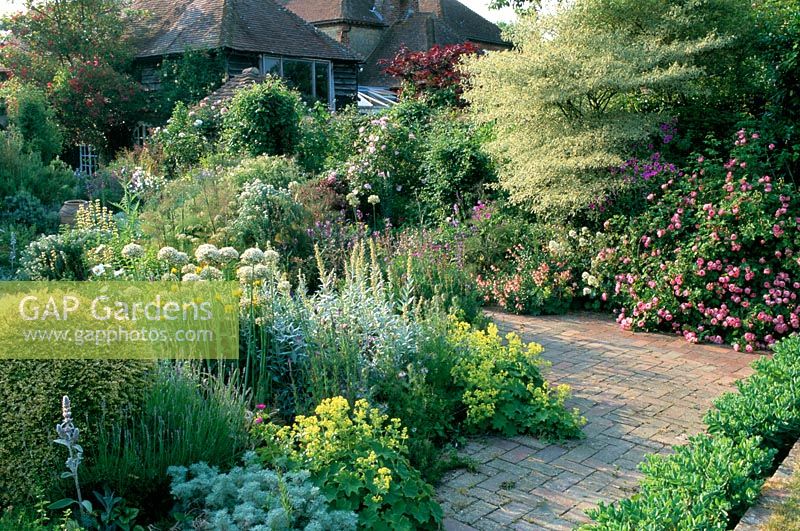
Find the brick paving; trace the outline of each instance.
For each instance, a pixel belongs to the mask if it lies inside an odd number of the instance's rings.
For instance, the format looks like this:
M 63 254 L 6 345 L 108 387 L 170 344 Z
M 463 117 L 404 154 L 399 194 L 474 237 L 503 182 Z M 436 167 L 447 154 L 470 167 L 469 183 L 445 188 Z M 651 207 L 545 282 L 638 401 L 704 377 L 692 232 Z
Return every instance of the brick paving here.
M 749 366 L 756 356 L 736 352 L 727 347 L 692 345 L 675 336 L 625 333 L 607 316 L 592 314 L 573 314 L 565 316 L 528 317 L 489 313 L 502 331 L 516 331 L 527 341 L 535 341 L 545 346 L 543 357 L 553 364 L 545 373 L 550 382 L 570 384 L 573 395 L 568 407 L 578 407 L 587 419 L 584 439 L 552 445 L 524 435 L 508 439 L 492 437 L 471 440 L 463 451 L 478 465 L 475 471 L 459 470 L 447 475 L 437 491 L 445 512 L 445 529 L 455 531 L 506 529 L 521 530 L 570 529 L 589 521 L 584 512 L 601 501 L 611 502 L 634 493 L 640 476 L 636 467 L 645 454 L 669 452 L 672 445 L 681 444 L 704 429 L 702 418 L 715 398 L 733 387 L 735 381 L 751 374 Z

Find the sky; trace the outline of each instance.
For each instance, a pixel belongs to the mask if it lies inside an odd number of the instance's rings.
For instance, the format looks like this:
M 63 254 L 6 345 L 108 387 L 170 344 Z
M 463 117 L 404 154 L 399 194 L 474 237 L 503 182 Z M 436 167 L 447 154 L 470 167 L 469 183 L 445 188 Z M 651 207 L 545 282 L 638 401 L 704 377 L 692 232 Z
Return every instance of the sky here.
M 486 18 L 493 21 L 510 21 L 514 19 L 514 11 L 508 8 L 501 10 L 489 10 L 488 7 L 489 0 L 459 0 L 463 3 Z M 23 0 L 0 0 L 0 15 L 5 14 L 19 10 L 24 3 Z

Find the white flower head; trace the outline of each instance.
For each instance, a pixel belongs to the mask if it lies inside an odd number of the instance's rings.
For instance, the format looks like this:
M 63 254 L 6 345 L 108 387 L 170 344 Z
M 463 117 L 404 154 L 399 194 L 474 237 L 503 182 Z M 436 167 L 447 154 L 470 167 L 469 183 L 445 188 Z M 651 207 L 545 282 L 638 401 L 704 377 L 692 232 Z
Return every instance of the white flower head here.
M 273 270 L 269 266 L 262 264 L 258 264 L 253 267 L 253 273 L 254 277 L 260 279 L 264 279 L 268 278 L 271 274 Z
M 237 269 L 237 277 L 239 281 L 244 283 L 248 283 L 253 281 L 255 277 L 254 272 L 254 267 L 247 265 L 241 267 Z
M 169 246 L 165 246 L 160 249 L 157 254 L 158 260 L 165 262 L 169 264 L 175 264 L 178 256 L 178 251 L 173 247 Z
M 181 268 L 181 273 L 184 274 L 195 273 L 197 268 L 196 264 L 188 263 Z
M 241 262 L 247 265 L 252 265 L 260 263 L 264 260 L 264 252 L 257 248 L 249 248 L 244 251 L 241 255 Z
M 184 265 L 189 264 L 189 258 L 187 253 L 183 252 L 177 252 L 177 253 L 174 260 L 174 264 L 183 266 Z
M 272 265 L 277 263 L 280 257 L 279 253 L 273 249 L 269 249 L 265 251 L 264 250 L 262 262 L 268 265 Z
M 239 253 L 235 248 L 231 247 L 224 247 L 219 250 L 220 260 L 225 263 L 233 262 L 239 259 Z
M 200 276 L 194 273 L 188 273 L 183 275 L 182 280 L 184 282 L 196 282 L 201 280 Z
M 123 247 L 122 252 L 122 256 L 132 260 L 140 258 L 144 255 L 144 248 L 136 243 L 129 243 Z
M 195 257 L 200 263 L 204 263 L 208 264 L 213 263 L 217 263 L 220 258 L 220 253 L 217 247 L 211 244 L 202 244 L 196 249 L 195 253 Z
M 212 266 L 207 266 L 200 272 L 199 277 L 203 280 L 222 280 L 223 276 L 222 272 L 218 269 Z
M 374 194 L 369 196 L 367 200 L 369 204 L 374 205 L 376 205 L 380 203 L 380 197 L 377 195 L 375 195 Z
M 101 276 L 105 274 L 107 266 L 104 264 L 99 264 L 94 266 L 91 270 L 92 274 L 96 276 Z

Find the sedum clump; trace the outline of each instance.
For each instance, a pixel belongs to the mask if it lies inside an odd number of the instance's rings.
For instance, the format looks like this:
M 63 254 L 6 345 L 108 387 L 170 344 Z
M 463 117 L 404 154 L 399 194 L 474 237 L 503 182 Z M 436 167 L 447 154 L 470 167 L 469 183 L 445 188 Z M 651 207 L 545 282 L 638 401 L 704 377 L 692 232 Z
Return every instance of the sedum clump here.
M 352 511 L 331 510 L 320 490 L 309 479 L 309 471 L 295 471 L 282 474 L 262 467 L 253 452 L 245 454 L 244 466 L 234 468 L 225 474 L 203 462 L 186 467 L 181 466 L 169 467 L 168 472 L 172 479 L 171 491 L 184 514 L 197 514 L 192 523 L 192 529 L 233 531 L 244 530 L 265 531 L 269 530 L 300 529 L 308 531 L 343 531 L 356 529 L 357 517 Z

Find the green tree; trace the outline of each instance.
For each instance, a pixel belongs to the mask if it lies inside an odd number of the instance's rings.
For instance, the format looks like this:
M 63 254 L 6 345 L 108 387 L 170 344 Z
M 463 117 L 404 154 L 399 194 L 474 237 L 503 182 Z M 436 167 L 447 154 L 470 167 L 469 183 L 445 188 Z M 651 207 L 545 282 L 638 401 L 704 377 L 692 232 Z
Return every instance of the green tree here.
M 496 136 L 488 147 L 501 162 L 500 184 L 510 195 L 511 201 L 543 217 L 566 218 L 623 185 L 610 179 L 608 169 L 623 162 L 637 144 L 645 143 L 673 108 L 671 103 L 677 96 L 692 97 L 701 90 L 696 84 L 704 70 L 695 63 L 698 57 L 728 45 L 730 40 L 716 35 L 707 22 L 712 13 L 695 1 L 665 2 L 658 0 L 579 0 L 550 14 L 524 16 L 511 33 L 516 49 L 469 60 L 465 67 L 472 77 L 465 97 L 479 123 L 493 123 Z
M 19 82 L 13 80 L 4 84 L 0 89 L 0 97 L 6 101 L 10 124 L 16 128 L 30 150 L 40 154 L 43 161 L 46 165 L 60 154 L 62 146 L 62 136 L 55 118 L 55 114 L 43 91 L 34 85 Z
M 37 84 L 45 89 L 69 141 L 73 143 L 86 142 L 102 147 L 108 144 L 108 137 L 119 136 L 119 130 L 129 127 L 134 114 L 141 106 L 137 99 L 139 92 L 134 80 L 127 74 L 133 50 L 125 37 L 126 17 L 130 16 L 127 0 L 27 0 L 25 11 L 6 17 L 0 23 L 0 29 L 6 30 L 9 36 L 0 48 L 0 62 L 10 68 L 14 77 Z

